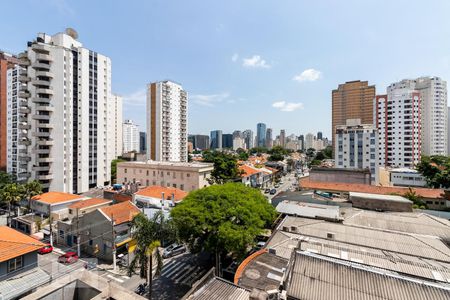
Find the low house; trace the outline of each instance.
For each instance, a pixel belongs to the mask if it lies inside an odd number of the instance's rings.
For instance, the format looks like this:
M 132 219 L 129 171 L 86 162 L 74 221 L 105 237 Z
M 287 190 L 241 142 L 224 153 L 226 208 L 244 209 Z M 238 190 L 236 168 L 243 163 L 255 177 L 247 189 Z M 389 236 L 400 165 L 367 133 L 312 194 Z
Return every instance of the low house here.
M 50 280 L 50 276 L 38 267 L 38 263 L 37 250 L 41 248 L 45 245 L 37 240 L 6 226 L 0 226 L 0 299 L 21 299 L 23 296 L 32 292 L 39 286 L 46 283 Z
M 79 225 L 78 223 L 81 250 L 86 253 L 108 261 L 113 261 L 113 248 L 116 248 L 118 254 L 127 254 L 133 251 L 134 242 L 131 238 L 131 222 L 136 215 L 140 213 L 139 207 L 129 201 L 100 208 L 85 214 L 79 218 Z
M 187 195 L 188 193 L 179 189 L 175 188 L 166 187 L 158 186 L 152 186 L 141 189 L 133 195 L 133 202 L 140 208 L 151 208 L 149 207 L 160 208 L 164 207 L 167 208 L 172 207 L 183 200 Z
M 241 175 L 242 181 L 245 185 L 253 187 L 261 187 L 263 183 L 264 178 L 264 174 L 262 170 L 259 169 L 249 165 L 244 164 L 244 165 L 239 166 L 239 170 L 243 173 Z
M 52 215 L 53 220 L 57 220 L 67 218 L 69 210 L 68 211 L 69 206 L 75 203 L 83 200 L 88 198 L 84 196 L 61 192 L 48 192 L 31 198 L 30 208 L 33 210 L 35 214 L 47 216 Z

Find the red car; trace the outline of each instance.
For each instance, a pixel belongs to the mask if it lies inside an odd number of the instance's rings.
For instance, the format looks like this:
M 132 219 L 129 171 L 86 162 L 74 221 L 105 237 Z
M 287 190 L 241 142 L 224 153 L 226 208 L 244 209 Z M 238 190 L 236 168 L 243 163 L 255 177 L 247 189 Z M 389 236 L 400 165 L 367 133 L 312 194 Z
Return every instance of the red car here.
M 44 254 L 51 253 L 53 251 L 53 247 L 52 246 L 48 244 L 49 245 L 46 245 L 38 250 L 37 252 L 40 254 Z
M 76 252 L 67 252 L 67 253 L 62 255 L 58 258 L 58 262 L 66 264 L 69 264 L 74 263 L 78 261 L 78 256 Z

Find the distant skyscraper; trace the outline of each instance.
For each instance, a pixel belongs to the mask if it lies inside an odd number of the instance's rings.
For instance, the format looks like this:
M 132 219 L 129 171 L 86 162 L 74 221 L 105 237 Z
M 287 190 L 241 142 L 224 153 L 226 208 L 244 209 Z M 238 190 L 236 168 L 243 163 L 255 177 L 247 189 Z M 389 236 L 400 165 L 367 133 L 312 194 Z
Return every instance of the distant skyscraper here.
M 283 129 L 281 130 L 280 131 L 280 145 L 281 147 L 285 147 L 286 145 L 286 137 L 285 130 Z
M 208 135 L 192 135 L 192 140 L 194 149 L 205 150 L 210 148 L 210 139 Z
M 140 139 L 139 126 L 135 124 L 134 124 L 132 120 L 126 120 L 123 124 L 123 153 L 126 153 L 134 151 L 139 152 L 140 150 Z
M 304 135 L 300 135 L 299 138 L 300 142 L 301 141 L 300 145 L 300 149 L 303 150 L 305 150 L 305 142 Z
M 315 145 L 314 141 L 315 141 L 314 135 L 312 133 L 308 133 L 307 135 L 306 133 L 305 142 L 305 150 L 307 150 L 311 148 L 313 148 L 314 150 Z
M 369 86 L 367 81 L 358 81 L 347 82 L 344 84 L 339 84 L 338 89 L 332 90 L 332 128 L 331 133 L 333 138 L 335 134 L 335 128 L 339 125 L 346 125 L 346 119 L 360 119 L 362 124 L 373 124 L 373 100 L 374 102 L 376 92 L 375 85 Z M 333 150 L 334 148 L 334 137 L 333 139 Z
M 140 146 L 139 152 L 142 153 L 146 153 L 146 144 L 147 146 L 146 137 L 146 133 L 144 132 L 139 132 Z
M 263 123 L 258 123 L 257 126 L 257 146 L 260 147 L 265 147 L 266 145 L 265 141 L 266 137 L 266 125 Z
M 249 129 L 248 129 L 243 132 L 243 134 L 245 147 L 246 149 L 250 149 L 254 147 L 254 138 L 253 131 Z
M 210 132 L 210 148 L 212 149 L 216 149 L 221 150 L 222 148 L 222 130 L 215 130 Z
M 170 81 L 161 81 L 149 84 L 147 94 L 147 141 L 148 145 L 147 152 L 147 157 L 152 160 L 159 161 L 176 161 L 187 162 L 187 109 L 188 97 L 186 91 L 184 91 L 181 85 Z
M 228 149 L 233 148 L 233 135 L 231 134 L 223 134 L 222 137 L 222 148 L 224 148 Z
M 266 133 L 266 146 L 269 150 L 270 149 L 273 147 L 273 143 L 272 130 L 271 128 L 267 128 Z
M 322 133 L 320 130 L 317 134 L 317 138 L 318 140 L 322 140 L 323 138 Z

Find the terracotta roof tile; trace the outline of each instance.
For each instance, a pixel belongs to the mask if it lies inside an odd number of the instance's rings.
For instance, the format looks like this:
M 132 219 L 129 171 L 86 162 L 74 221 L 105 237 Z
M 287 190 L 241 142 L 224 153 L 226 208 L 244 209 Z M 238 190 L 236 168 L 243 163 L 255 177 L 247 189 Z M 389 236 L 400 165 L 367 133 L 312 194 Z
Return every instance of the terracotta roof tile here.
M 81 201 L 80 201 L 70 205 L 69 208 L 74 209 L 80 209 L 93 206 L 104 204 L 112 202 L 113 201 L 105 199 L 99 198 L 92 198 Z
M 67 193 L 61 192 L 49 192 L 39 195 L 35 196 L 31 199 L 37 201 L 49 204 L 57 204 L 72 201 L 77 199 L 81 199 L 80 200 L 84 198 L 83 196 Z
M 164 193 L 166 201 L 167 199 L 168 201 L 168 197 L 172 197 L 172 194 L 174 194 L 175 199 L 171 199 L 175 201 L 180 201 L 184 199 L 187 195 L 188 193 L 182 190 L 175 188 L 170 187 L 154 186 L 150 186 L 145 188 L 144 188 L 135 193 L 135 195 L 138 195 L 146 197 L 158 198 L 162 198 L 162 193 Z
M 46 245 L 33 238 L 20 232 L 6 226 L 0 226 L 0 263 L 8 260 L 37 250 Z
M 100 211 L 107 216 L 108 216 L 109 219 L 113 218 L 115 224 L 121 224 L 127 222 L 131 222 L 134 217 L 135 216 L 140 213 L 140 211 L 134 204 L 129 201 L 125 201 L 127 202 L 123 202 L 109 206 L 101 208 L 99 208 Z
M 350 192 L 356 192 L 378 194 L 385 194 L 383 195 L 395 194 L 402 195 L 408 192 L 409 188 L 405 187 L 390 187 L 378 186 L 359 184 L 341 183 L 333 182 L 324 182 L 312 181 L 308 178 L 301 178 L 300 181 L 300 186 L 306 189 L 329 190 L 335 191 Z M 424 198 L 436 199 L 443 198 L 444 191 L 441 189 L 419 188 L 412 188 L 418 195 Z
M 242 172 L 243 171 L 242 177 L 246 177 L 262 172 L 262 171 L 248 165 L 243 165 L 239 166 L 239 168 Z

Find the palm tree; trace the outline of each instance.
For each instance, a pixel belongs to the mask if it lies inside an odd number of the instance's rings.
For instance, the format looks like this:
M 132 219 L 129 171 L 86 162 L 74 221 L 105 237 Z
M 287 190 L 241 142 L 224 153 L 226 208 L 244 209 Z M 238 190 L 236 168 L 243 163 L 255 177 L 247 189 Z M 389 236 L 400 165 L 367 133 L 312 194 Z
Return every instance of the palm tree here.
M 18 202 L 22 199 L 23 191 L 23 186 L 15 183 L 10 183 L 5 185 L 4 185 L 0 191 L 0 197 L 4 203 L 5 202 L 8 206 L 8 221 L 10 220 L 11 216 L 11 205 L 12 205 Z
M 135 216 L 132 222 L 132 238 L 136 240 L 136 247 L 133 258 L 128 268 L 128 273 L 130 277 L 137 267 L 141 278 L 146 278 L 148 283 L 149 291 L 148 297 L 151 299 L 152 289 L 153 263 L 156 262 L 155 276 L 159 275 L 163 266 L 163 261 L 160 250 L 162 239 L 173 239 L 174 232 L 172 224 L 164 218 L 163 213 L 160 211 L 151 218 L 148 218 L 142 213 Z
M 42 194 L 42 186 L 38 181 L 34 180 L 34 181 L 29 182 L 24 185 L 24 198 L 27 199 L 27 204 L 28 210 L 31 210 L 31 201 L 32 197 L 38 195 Z

